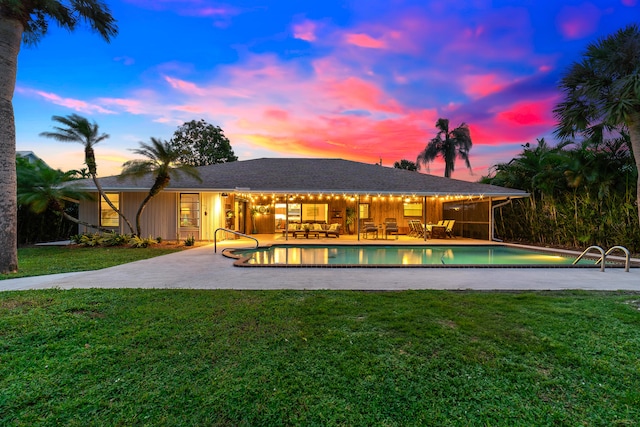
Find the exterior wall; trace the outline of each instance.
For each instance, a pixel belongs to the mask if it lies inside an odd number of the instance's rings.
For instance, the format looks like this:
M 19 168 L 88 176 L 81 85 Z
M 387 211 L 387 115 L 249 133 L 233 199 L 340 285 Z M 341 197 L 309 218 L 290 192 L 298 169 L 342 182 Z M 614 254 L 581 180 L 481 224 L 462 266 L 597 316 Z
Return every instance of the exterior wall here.
M 98 193 L 92 193 L 95 200 L 87 201 L 81 201 L 79 204 L 79 220 L 95 225 L 99 225 L 99 200 Z M 83 225 L 78 225 L 78 234 L 89 233 L 95 233 L 98 229 L 89 228 Z
M 201 222 L 200 239 L 203 240 L 213 241 L 214 237 L 214 233 L 217 228 L 223 228 L 226 226 L 225 219 L 225 204 L 226 200 L 218 193 L 201 193 Z M 217 236 L 218 240 L 223 239 L 225 233 L 219 232 Z
M 192 235 L 198 240 L 213 240 L 215 228 L 225 227 L 224 199 L 218 193 L 200 193 L 200 226 L 195 228 L 180 228 L 178 219 L 180 198 L 180 192 L 161 192 L 148 203 L 141 217 L 142 237 L 161 237 L 166 240 L 182 240 Z M 140 204 L 148 194 L 147 192 L 120 193 L 120 209 L 135 228 L 135 217 Z M 100 211 L 98 194 L 95 192 L 95 201 L 81 201 L 79 208 L 79 216 L 80 220 L 99 226 Z M 120 219 L 120 226 L 113 230 L 119 233 L 131 233 L 125 222 Z M 93 233 L 99 230 L 79 225 L 78 233 Z M 218 233 L 219 239 L 224 237 L 223 233 Z

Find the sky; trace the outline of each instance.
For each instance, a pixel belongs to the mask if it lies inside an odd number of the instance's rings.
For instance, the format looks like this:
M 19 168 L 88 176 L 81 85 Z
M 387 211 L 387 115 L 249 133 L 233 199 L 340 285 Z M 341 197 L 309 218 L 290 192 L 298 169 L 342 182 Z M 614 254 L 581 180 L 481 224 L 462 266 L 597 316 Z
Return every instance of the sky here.
M 32 151 L 53 167 L 66 170 L 83 168 L 84 154 L 80 144 L 58 142 L 38 135 L 53 128 L 52 116 L 79 114 L 98 124 L 110 137 L 95 146 L 99 176 L 117 175 L 125 161 L 137 158 L 131 150 L 153 137 L 168 140 L 183 122 L 202 119 L 222 128 L 239 160 L 274 157 L 339 158 L 390 167 L 402 158 L 413 161 L 437 131 L 435 124 L 438 118 L 448 118 L 452 128 L 468 123 L 473 143 L 470 153 L 471 171 L 458 159 L 452 178 L 476 182 L 497 164 L 507 162 L 522 152 L 522 145 L 540 138 L 553 142 L 556 121 L 551 110 L 563 98 L 557 84 L 568 67 L 580 58 L 588 44 L 640 19 L 640 0 L 493 0 L 333 0 L 311 1 L 277 0 L 238 0 L 223 2 L 208 0 L 106 0 L 120 32 L 109 44 L 83 25 L 72 33 L 54 26 L 36 46 L 22 46 L 18 60 L 18 73 L 14 101 L 18 150 Z M 443 176 L 445 164 L 439 159 L 421 171 Z

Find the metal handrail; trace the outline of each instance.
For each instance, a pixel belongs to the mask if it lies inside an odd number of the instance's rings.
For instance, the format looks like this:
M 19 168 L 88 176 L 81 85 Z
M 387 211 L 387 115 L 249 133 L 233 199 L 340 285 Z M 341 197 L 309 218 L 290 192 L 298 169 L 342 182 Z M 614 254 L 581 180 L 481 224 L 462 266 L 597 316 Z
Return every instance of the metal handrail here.
M 221 230 L 227 232 L 240 236 L 248 238 L 254 240 L 256 243 L 256 248 L 260 247 L 259 246 L 259 242 L 258 239 L 243 233 L 225 228 L 217 228 L 214 232 L 214 253 L 217 253 L 217 232 Z
M 626 248 L 622 246 L 613 246 L 605 253 L 605 257 L 615 250 L 618 249 L 622 250 L 625 254 L 625 272 L 629 272 L 630 266 L 630 253 L 627 248 Z M 603 258 L 601 258 L 595 263 L 597 264 L 601 262 L 603 262 L 604 265 Z
M 605 267 L 606 255 L 604 250 L 602 247 L 593 245 L 595 246 L 591 246 L 586 249 L 574 260 L 572 264 L 574 265 L 578 263 L 591 249 L 596 249 L 601 252 L 601 257 L 600 260 L 604 261 L 600 263 L 600 271 L 603 272 L 605 271 Z M 597 261 L 596 264 L 598 263 Z

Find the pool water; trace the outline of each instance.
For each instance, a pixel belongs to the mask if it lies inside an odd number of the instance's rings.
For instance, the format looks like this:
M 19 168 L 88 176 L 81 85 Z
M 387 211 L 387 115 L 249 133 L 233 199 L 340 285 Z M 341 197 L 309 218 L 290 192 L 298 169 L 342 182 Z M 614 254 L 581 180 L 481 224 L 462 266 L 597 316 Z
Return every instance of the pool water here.
M 275 266 L 293 265 L 299 266 L 464 266 L 570 266 L 575 258 L 562 256 L 557 254 L 498 245 L 412 246 L 344 245 L 316 246 L 274 245 L 270 247 L 248 250 L 237 250 L 233 253 L 247 258 L 241 263 L 246 265 Z M 594 261 L 583 259 L 579 265 L 594 265 Z

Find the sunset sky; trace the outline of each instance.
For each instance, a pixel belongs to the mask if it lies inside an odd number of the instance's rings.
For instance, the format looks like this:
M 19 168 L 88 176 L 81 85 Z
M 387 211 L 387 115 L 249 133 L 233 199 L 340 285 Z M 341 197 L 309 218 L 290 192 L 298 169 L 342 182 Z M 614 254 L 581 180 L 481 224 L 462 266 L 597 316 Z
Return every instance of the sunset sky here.
M 579 59 L 586 44 L 640 19 L 640 0 L 557 1 L 553 0 L 369 0 L 341 1 L 248 0 L 221 2 L 209 0 L 123 0 L 107 2 L 119 26 L 119 35 L 109 44 L 83 26 L 71 34 L 54 26 L 38 45 L 21 47 L 14 100 L 18 150 L 32 150 L 51 166 L 65 170 L 83 168 L 83 150 L 80 144 L 59 143 L 39 136 L 40 132 L 52 130 L 51 116 L 77 113 L 95 121 L 110 138 L 95 146 L 100 177 L 119 173 L 122 163 L 135 157 L 130 150 L 153 137 L 169 139 L 180 124 L 199 118 L 222 128 L 240 160 L 268 157 L 319 157 L 338 158 L 392 166 L 395 161 L 415 158 L 437 131 L 434 126 L 438 117 L 449 118 L 453 127 L 468 122 L 474 144 L 470 153 L 473 175 L 458 160 L 453 178 L 476 181 L 497 163 L 508 161 L 522 151 L 522 144 L 544 137 L 551 141 L 555 122 L 551 111 L 561 96 L 556 85 L 569 64 Z M 443 163 L 437 161 L 428 172 L 443 176 Z

